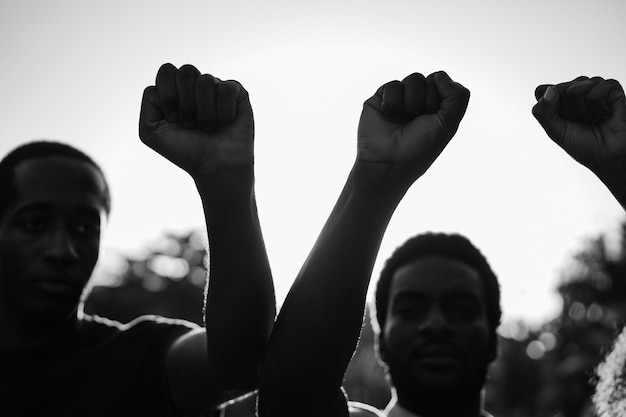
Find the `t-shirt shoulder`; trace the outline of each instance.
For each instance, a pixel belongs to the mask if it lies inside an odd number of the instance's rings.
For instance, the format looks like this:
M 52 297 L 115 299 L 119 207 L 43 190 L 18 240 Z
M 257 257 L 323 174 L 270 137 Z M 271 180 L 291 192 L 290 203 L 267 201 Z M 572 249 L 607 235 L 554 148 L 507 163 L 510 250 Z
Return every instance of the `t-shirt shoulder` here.
M 376 408 L 370 405 L 363 403 L 355 401 L 349 401 L 348 406 L 350 414 L 350 417 L 385 417 L 384 413 Z
M 155 315 L 142 315 L 126 323 L 122 323 L 118 321 L 96 315 L 89 315 L 85 314 L 80 320 L 87 325 L 100 326 L 106 326 L 124 331 L 139 326 L 153 326 L 157 327 L 168 326 L 177 326 L 191 330 L 199 328 L 200 326 L 187 320 L 171 318 Z

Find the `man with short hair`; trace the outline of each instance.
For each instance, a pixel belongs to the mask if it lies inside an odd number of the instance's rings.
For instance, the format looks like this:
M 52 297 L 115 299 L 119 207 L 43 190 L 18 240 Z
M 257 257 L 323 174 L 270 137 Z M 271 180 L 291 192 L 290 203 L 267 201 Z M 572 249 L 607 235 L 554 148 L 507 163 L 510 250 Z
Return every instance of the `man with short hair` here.
M 196 185 L 203 204 L 209 241 L 210 269 L 206 295 L 204 328 L 178 320 L 148 316 L 123 324 L 79 313 L 79 301 L 99 257 L 101 233 L 110 209 L 110 193 L 103 172 L 91 158 L 69 145 L 48 141 L 33 142 L 17 148 L 0 162 L 0 416 L 169 416 L 208 413 L 220 404 L 256 389 L 260 364 L 275 315 L 273 285 L 257 214 L 254 191 L 253 146 L 254 129 L 251 108 L 246 90 L 236 81 L 223 82 L 188 65 L 178 68 L 168 63 L 160 68 L 155 84 L 144 91 L 139 127 L 141 140 L 190 174 Z
M 335 417 L 353 415 L 378 415 L 378 410 L 349 404 L 341 388 L 344 374 L 358 341 L 369 280 L 381 239 L 395 209 L 414 181 L 423 175 L 455 134 L 468 104 L 469 91 L 441 70 L 426 77 L 418 73 L 411 74 L 402 81 L 392 81 L 382 86 L 364 104 L 358 130 L 357 157 L 343 190 L 317 241 L 294 283 L 281 309 L 273 330 L 263 368 L 258 397 L 258 417 Z M 488 345 L 488 333 L 485 325 L 484 344 Z
M 375 300 L 377 349 L 379 358 L 386 369 L 394 393 L 393 398 L 385 411 L 389 417 L 410 415 L 409 411 L 421 416 L 442 414 L 459 415 L 479 415 L 483 410 L 483 392 L 489 365 L 497 358 L 498 346 L 497 330 L 501 316 L 499 285 L 496 276 L 484 256 L 469 239 L 459 234 L 425 233 L 411 238 L 395 250 L 382 269 L 376 288 Z M 455 401 L 449 401 L 450 394 L 454 394 Z
M 383 412 L 370 407 L 348 402 L 341 386 L 344 374 L 357 343 L 372 266 L 386 226 L 394 210 L 411 184 L 427 170 L 455 133 L 466 109 L 469 96 L 468 91 L 441 72 L 425 78 L 419 74 L 385 84 L 365 103 L 360 122 L 357 160 L 337 203 L 282 307 L 271 337 L 259 390 L 259 417 L 293 416 L 312 417 L 383 416 Z M 388 417 L 477 417 L 487 415 L 482 405 L 483 389 L 488 367 L 497 355 L 496 329 L 500 319 L 499 292 L 496 278 L 482 255 L 470 242 L 459 236 L 427 235 L 410 241 L 394 254 L 385 269 L 377 295 L 380 318 L 379 353 L 386 365 L 397 395 L 387 408 Z M 626 208 L 626 102 L 621 86 L 614 80 L 580 77 L 572 82 L 538 87 L 533 113 L 551 139 L 600 178 L 622 205 Z

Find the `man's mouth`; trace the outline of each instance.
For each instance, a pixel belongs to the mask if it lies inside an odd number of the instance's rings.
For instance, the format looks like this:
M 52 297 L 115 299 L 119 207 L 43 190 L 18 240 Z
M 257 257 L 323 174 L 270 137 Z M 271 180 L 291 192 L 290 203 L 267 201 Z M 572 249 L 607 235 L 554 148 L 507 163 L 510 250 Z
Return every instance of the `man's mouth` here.
M 448 346 L 428 346 L 414 351 L 411 356 L 412 360 L 423 365 L 436 367 L 441 366 L 446 366 L 458 363 L 461 358 L 458 352 L 454 349 Z
M 50 294 L 59 295 L 65 295 L 74 294 L 80 291 L 79 285 L 72 281 L 69 281 L 65 279 L 43 279 L 36 282 L 37 287 L 41 289 L 45 292 Z
M 459 358 L 455 356 L 443 355 L 427 355 L 425 356 L 414 357 L 414 360 L 423 365 L 430 367 L 443 367 L 453 365 L 459 362 Z

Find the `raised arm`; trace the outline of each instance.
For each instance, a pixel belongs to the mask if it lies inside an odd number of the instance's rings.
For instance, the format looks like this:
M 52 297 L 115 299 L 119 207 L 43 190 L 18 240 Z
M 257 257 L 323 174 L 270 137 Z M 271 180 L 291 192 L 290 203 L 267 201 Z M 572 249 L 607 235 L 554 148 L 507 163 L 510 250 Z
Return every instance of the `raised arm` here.
M 616 80 L 593 77 L 579 77 L 572 81 L 553 85 L 540 85 L 535 92 L 538 102 L 533 108 L 533 114 L 545 130 L 549 137 L 577 161 L 591 170 L 608 188 L 622 206 L 626 209 L 626 101 L 622 87 Z
M 295 281 L 282 307 L 273 331 L 264 364 L 259 392 L 258 411 L 260 417 L 291 416 L 339 416 L 348 414 L 345 398 L 340 390 L 344 374 L 358 341 L 362 324 L 368 285 L 381 240 L 392 214 L 411 184 L 427 170 L 455 133 L 467 107 L 469 91 L 451 80 L 445 72 L 437 72 L 426 79 L 420 74 L 412 74 L 403 80 L 386 83 L 364 104 L 358 131 L 357 157 L 341 194 L 310 254 Z
M 205 329 L 187 334 L 172 344 L 167 357 L 168 380 L 174 403 L 180 411 L 189 413 L 209 409 L 224 401 L 254 390 L 258 385 L 260 365 L 275 316 L 275 303 L 272 279 L 257 213 L 254 188 L 253 149 L 254 127 L 252 110 L 246 90 L 237 81 L 222 81 L 207 74 L 201 75 L 195 67 L 188 65 L 178 68 L 166 63 L 158 71 L 156 85 L 145 88 L 142 104 L 139 128 L 141 141 L 190 174 L 195 183 L 203 204 L 209 243 L 209 277 L 205 302 Z

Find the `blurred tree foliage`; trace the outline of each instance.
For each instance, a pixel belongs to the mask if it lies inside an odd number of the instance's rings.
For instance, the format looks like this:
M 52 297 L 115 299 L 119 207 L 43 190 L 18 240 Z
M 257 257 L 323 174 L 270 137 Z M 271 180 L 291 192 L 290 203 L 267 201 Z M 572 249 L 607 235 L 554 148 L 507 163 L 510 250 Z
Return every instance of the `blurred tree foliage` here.
M 626 321 L 626 221 L 621 227 L 621 237 L 617 251 L 609 252 L 606 237 L 600 236 L 588 241 L 563 272 L 558 290 L 563 302 L 561 314 L 533 330 L 521 322 L 503 324 L 499 359 L 491 368 L 485 402 L 487 410 L 497 417 L 593 417 L 589 399 L 593 390 L 593 372 L 616 334 Z M 196 231 L 179 234 L 168 234 L 141 259 L 124 258 L 115 278 L 116 286 L 95 286 L 84 305 L 85 312 L 126 322 L 142 314 L 154 314 L 185 319 L 201 324 L 207 260 L 203 236 Z M 384 408 L 391 395 L 384 371 L 376 359 L 374 332 L 366 314 L 362 337 L 345 377 L 345 388 L 350 398 Z M 227 406 L 222 412 L 223 417 L 254 417 L 255 397 Z
M 202 236 L 195 231 L 180 235 L 168 234 L 144 257 L 139 259 L 125 258 L 121 260 L 122 266 L 113 286 L 94 286 L 84 304 L 84 311 L 89 314 L 96 314 L 123 322 L 127 322 L 142 314 L 154 314 L 170 317 L 185 319 L 199 324 L 203 324 L 202 309 L 207 269 L 205 263 L 207 258 Z

